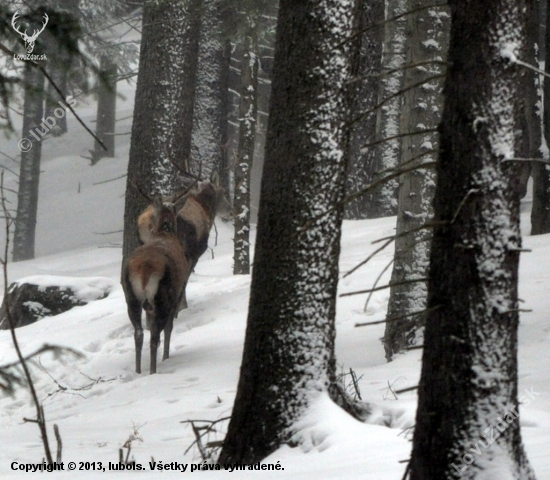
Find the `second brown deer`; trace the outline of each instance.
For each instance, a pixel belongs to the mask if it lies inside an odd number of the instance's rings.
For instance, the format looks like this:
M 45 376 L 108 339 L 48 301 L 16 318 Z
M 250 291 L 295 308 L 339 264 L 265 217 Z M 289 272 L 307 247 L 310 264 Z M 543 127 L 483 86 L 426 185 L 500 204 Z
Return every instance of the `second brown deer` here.
M 208 247 L 209 234 L 217 213 L 221 214 L 223 218 L 231 218 L 232 214 L 230 204 L 225 191 L 219 184 L 218 175 L 214 174 L 210 180 L 198 182 L 195 189 L 190 192 L 187 200 L 184 205 L 180 207 L 177 213 L 177 234 L 187 259 L 191 265 L 191 271 L 193 271 L 199 259 Z M 149 205 L 138 218 L 138 228 L 141 241 L 145 243 L 150 239 L 154 228 L 154 205 Z M 180 309 L 187 308 L 186 296 L 184 292 Z M 166 197 L 165 200 L 169 200 L 173 197 Z

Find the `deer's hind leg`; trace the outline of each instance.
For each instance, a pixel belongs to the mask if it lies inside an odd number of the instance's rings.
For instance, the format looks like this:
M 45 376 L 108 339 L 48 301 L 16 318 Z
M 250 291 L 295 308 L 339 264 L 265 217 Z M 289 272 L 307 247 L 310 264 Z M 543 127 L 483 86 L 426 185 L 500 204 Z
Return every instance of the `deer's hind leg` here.
M 170 344 L 171 334 L 173 327 L 173 317 L 168 320 L 164 329 L 164 345 L 163 356 L 162 361 L 163 361 L 169 358 L 169 354 Z
M 135 352 L 136 373 L 141 373 L 141 355 L 143 343 L 143 330 L 141 316 L 142 308 L 139 301 L 131 289 L 125 291 L 126 297 L 128 314 L 131 322 L 134 328 Z

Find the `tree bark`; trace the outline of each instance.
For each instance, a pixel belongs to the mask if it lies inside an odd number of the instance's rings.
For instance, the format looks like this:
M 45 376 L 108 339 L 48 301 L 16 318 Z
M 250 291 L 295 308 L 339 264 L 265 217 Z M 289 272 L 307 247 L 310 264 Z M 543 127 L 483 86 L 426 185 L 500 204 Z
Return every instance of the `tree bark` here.
M 369 111 L 376 106 L 378 100 L 381 66 L 382 42 L 383 28 L 372 28 L 360 34 L 366 28 L 383 21 L 384 15 L 384 3 L 376 0 L 359 0 L 356 7 L 354 31 L 357 36 L 352 43 L 352 55 L 351 78 L 355 80 L 350 86 L 350 116 L 352 120 L 361 112 Z M 350 129 L 350 136 L 347 152 L 348 157 L 347 188 L 348 194 L 359 191 L 371 182 L 374 175 L 374 168 L 376 164 L 376 147 L 364 147 L 375 141 L 376 123 L 376 113 L 374 112 L 353 123 Z M 363 219 L 369 217 L 372 195 L 365 194 L 346 205 L 345 218 L 350 219 Z
M 22 136 L 20 143 L 21 157 L 19 180 L 18 201 L 13 244 L 13 261 L 19 261 L 33 259 L 35 255 L 35 234 L 37 217 L 42 136 L 48 133 L 49 129 L 42 122 L 44 110 L 44 76 L 39 69 L 26 64 L 24 77 L 25 91 Z
M 380 88 L 378 99 L 379 104 L 384 103 L 383 107 L 376 109 L 376 141 L 381 141 L 400 134 L 400 118 L 402 107 L 402 94 L 389 99 L 402 89 L 404 72 L 402 68 L 405 63 L 406 29 L 407 23 L 406 16 L 396 20 L 388 20 L 409 11 L 409 0 L 387 0 L 385 6 L 385 18 L 382 60 L 382 72 L 394 72 L 383 76 L 379 84 Z M 391 179 L 375 189 L 371 195 L 368 218 L 376 218 L 395 215 L 397 211 L 398 183 L 396 179 Z M 375 174 L 373 179 L 377 180 L 384 177 L 386 170 L 397 167 L 401 156 L 401 140 L 398 138 L 384 141 L 377 146 L 376 161 L 374 168 Z
M 426 309 L 427 286 L 424 280 L 410 284 L 410 280 L 427 278 L 432 231 L 429 226 L 421 227 L 430 223 L 433 217 L 433 197 L 435 189 L 435 170 L 430 167 L 403 173 L 399 179 L 399 192 L 394 259 L 388 308 L 386 328 L 383 341 L 387 360 L 391 361 L 395 354 L 403 351 L 408 347 L 421 343 L 426 314 L 420 313 Z M 433 0 L 411 0 L 410 7 L 414 12 L 408 16 L 407 65 L 422 65 L 416 68 L 409 68 L 405 71 L 404 80 L 405 89 L 437 75 L 441 75 L 446 70 L 440 63 L 446 59 L 450 25 L 450 15 L 446 9 L 434 7 L 430 9 L 422 8 L 433 6 Z M 442 91 L 444 79 L 435 79 L 428 83 L 406 91 L 403 96 L 401 131 L 406 134 L 424 129 L 435 130 L 440 121 L 443 102 Z M 438 135 L 432 131 L 424 134 L 402 137 L 402 165 L 407 168 L 435 161 L 439 143 Z
M 239 135 L 238 160 L 235 169 L 234 209 L 235 214 L 234 221 L 234 274 L 250 274 L 250 242 L 249 238 L 250 226 L 250 176 L 254 155 L 257 112 L 258 88 L 258 66 L 259 68 L 257 26 L 254 20 L 248 18 L 249 26 L 244 35 L 243 50 L 241 65 L 241 90 L 239 114 Z
M 444 90 L 445 104 L 440 131 L 440 155 L 437 167 L 437 183 L 434 204 L 435 226 L 430 261 L 428 292 L 428 313 L 410 472 L 410 480 L 422 480 L 500 478 L 528 480 L 534 479 L 522 446 L 518 419 L 517 362 L 518 299 L 517 292 L 519 252 L 521 245 L 519 223 L 518 164 L 506 160 L 514 158 L 519 141 L 515 121 L 524 94 L 523 69 L 509 59 L 524 58 L 527 20 L 532 3 L 522 0 L 450 0 L 452 21 L 448 72 Z
M 96 121 L 96 134 L 107 150 L 96 140 L 94 144 L 94 150 L 92 154 L 92 165 L 96 163 L 102 158 L 113 158 L 115 154 L 116 106 L 117 72 L 117 65 L 111 62 L 109 57 L 102 56 L 100 66 L 100 72 Z
M 188 171 L 187 161 L 190 153 L 192 116 L 197 59 L 199 18 L 198 11 L 200 0 L 168 0 L 163 2 L 147 1 L 144 6 L 141 51 L 135 101 L 125 202 L 123 260 L 140 244 L 137 229 L 137 218 L 149 202 L 139 194 L 137 187 L 151 196 L 155 193 L 169 195 L 182 186 L 170 158 Z
M 220 463 L 256 463 L 290 440 L 293 426 L 316 396 L 328 390 L 335 377 L 334 326 L 338 264 L 346 166 L 343 152 L 349 41 L 352 18 L 352 3 L 335 0 L 282 0 L 280 4 L 274 61 L 272 90 L 254 264 L 248 320 L 240 378 L 232 416 L 219 460 Z
M 531 216 L 531 235 L 545 234 L 550 232 L 550 166 L 539 162 L 532 162 L 533 190 L 533 200 Z M 544 112 L 543 110 L 543 124 L 545 143 L 542 154 L 543 158 L 546 162 L 550 162 L 550 156 L 548 150 L 548 146 L 550 143 L 550 78 L 545 78 L 543 82 Z M 550 65 L 550 32 L 550 10 L 547 6 L 546 13 L 545 65 Z
M 224 79 L 226 72 L 226 46 L 224 38 L 223 18 L 225 14 L 224 4 L 218 0 L 202 0 L 202 18 L 200 35 L 193 116 L 193 124 L 191 142 L 191 156 L 190 171 L 197 174 L 201 163 L 202 173 L 203 178 L 209 178 L 213 171 L 219 172 L 222 164 L 222 114 L 228 93 Z
M 229 196 L 231 189 L 231 183 L 229 149 L 230 140 L 229 135 L 230 102 L 229 93 L 230 66 L 232 47 L 230 40 L 225 40 L 224 45 L 224 52 L 223 67 L 220 80 L 221 84 L 220 91 L 224 92 L 221 105 L 221 119 L 220 140 L 221 160 L 219 173 L 220 179 L 220 184 Z

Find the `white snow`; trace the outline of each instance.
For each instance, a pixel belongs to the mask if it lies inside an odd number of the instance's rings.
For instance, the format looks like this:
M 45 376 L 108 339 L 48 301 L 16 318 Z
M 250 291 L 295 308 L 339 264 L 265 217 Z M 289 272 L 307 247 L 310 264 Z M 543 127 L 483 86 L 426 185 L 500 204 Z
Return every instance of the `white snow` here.
M 23 276 L 36 270 L 88 276 L 97 271 L 117 284 L 109 297 L 16 331 L 26 354 L 47 342 L 71 347 L 85 354 L 83 359 L 40 357 L 47 374 L 39 367 L 32 368 L 51 431 L 53 423 L 59 424 L 64 446 L 63 461 L 116 463 L 119 449 L 137 427 L 143 442 L 133 442 L 131 457 L 148 469 L 151 456 L 158 462 L 199 463 L 196 452 L 183 453 L 194 439 L 190 426 L 179 422 L 191 419 L 217 419 L 229 415 L 236 390 L 244 335 L 250 277 L 232 275 L 232 229 L 220 221 L 218 246 L 214 247 L 215 259 L 207 252 L 197 266 L 188 286 L 189 309 L 182 312 L 175 323 L 169 360 L 160 363 L 158 375 L 135 374 L 133 332 L 119 284 L 120 250 L 86 247 L 17 264 L 10 264 L 11 276 Z M 363 313 L 364 296 L 339 298 L 337 322 L 337 357 L 343 372 L 351 367 L 358 373 L 362 397 L 375 406 L 368 425 L 350 418 L 321 394 L 298 426 L 296 437 L 304 441 L 300 448 L 283 447 L 264 461 L 275 465 L 278 460 L 284 471 L 238 471 L 244 477 L 295 479 L 400 478 L 411 448 L 405 430 L 414 424 L 416 392 L 408 392 L 394 399 L 388 385 L 394 390 L 417 384 L 421 354 L 415 350 L 386 365 L 380 339 L 384 325 L 354 329 L 355 322 L 383 319 L 388 291 L 374 293 L 368 313 Z M 544 260 L 550 253 L 550 236 L 526 237 L 525 246 L 534 252 L 523 256 L 521 296 L 535 312 L 524 315 L 520 332 L 520 393 L 531 387 L 540 395 L 521 405 L 521 422 L 528 455 L 540 480 L 550 479 L 550 462 L 546 454 L 550 436 L 550 384 L 547 373 L 549 332 L 546 319 L 548 271 Z M 40 463 L 43 456 L 36 425 L 22 422 L 22 418 L 34 416 L 27 392 L 21 388 L 15 397 L 0 399 L 1 478 L 20 478 L 21 473 L 11 470 L 11 462 Z M 373 250 L 372 240 L 392 233 L 396 218 L 386 218 L 374 221 L 345 222 L 341 268 L 344 273 Z M 388 248 L 357 273 L 341 280 L 341 293 L 370 285 L 393 251 Z M 0 365 L 15 358 L 8 332 L 0 332 Z M 98 473 L 79 471 L 78 478 L 97 478 Z M 144 372 L 149 362 L 147 333 L 144 352 Z M 90 216 L 101 214 L 90 197 Z M 50 478 L 66 478 L 65 472 L 51 472 Z M 163 471 L 167 479 L 182 474 L 176 471 Z M 206 474 L 215 477 L 227 475 L 223 470 Z M 222 422 L 219 435 L 210 439 L 220 439 L 227 424 Z M 134 473 L 116 472 L 125 479 Z M 67 389 L 61 392 L 54 380 Z M 106 479 L 115 473 L 102 473 Z
M 186 290 L 189 306 L 176 320 L 172 335 L 170 360 L 159 362 L 157 375 L 135 374 L 133 333 L 120 284 L 121 238 L 124 179 L 93 185 L 126 173 L 129 136 L 117 136 L 117 159 L 105 159 L 92 168 L 79 155 L 92 147 L 92 139 L 69 117 L 69 135 L 44 141 L 37 233 L 37 259 L 9 264 L 9 282 L 33 275 L 68 276 L 67 284 L 78 285 L 76 278 L 101 277 L 113 288 L 108 297 L 16 330 L 25 355 L 47 343 L 66 346 L 83 353 L 83 358 L 42 356 L 32 367 L 39 399 L 43 402 L 51 442 L 54 447 L 53 424 L 58 424 L 63 441 L 63 462 L 102 462 L 103 468 L 118 461 L 118 451 L 132 434 L 143 441 L 134 439 L 130 456 L 150 473 L 146 478 L 177 478 L 183 474 L 175 470 L 150 472 L 149 462 L 188 464 L 200 462 L 195 449 L 183 454 L 195 439 L 191 427 L 182 421 L 193 419 L 217 420 L 230 414 L 238 379 L 246 323 L 250 276 L 232 276 L 233 227 L 218 221 L 218 243 L 201 258 Z M 373 411 L 367 425 L 350 418 L 321 393 L 298 424 L 295 438 L 303 441 L 300 448 L 283 447 L 264 460 L 266 464 L 281 465 L 282 471 L 237 471 L 239 478 L 310 480 L 363 479 L 401 479 L 410 450 L 410 427 L 414 426 L 416 391 L 393 395 L 392 391 L 418 384 L 421 353 L 413 350 L 387 365 L 380 339 L 385 325 L 355 328 L 355 323 L 382 320 L 386 312 L 388 290 L 373 293 L 367 313 L 363 311 L 366 295 L 343 297 L 338 300 L 336 354 L 341 373 L 357 372 L 362 398 L 372 404 Z M 548 325 L 550 235 L 524 238 L 523 247 L 533 252 L 522 254 L 520 277 L 522 308 L 534 311 L 521 314 L 519 360 L 520 419 L 526 452 L 539 480 L 550 480 L 550 375 L 550 329 Z M 13 463 L 41 463 L 43 456 L 37 425 L 22 420 L 35 416 L 28 392 L 21 387 L 14 397 L 0 397 L 0 477 L 5 480 L 35 477 L 12 469 Z M 394 234 L 395 217 L 344 223 L 340 272 L 347 272 L 379 246 L 371 241 Z M 394 253 L 391 247 L 380 252 L 368 265 L 340 281 L 339 293 L 369 288 Z M 49 473 L 47 478 L 135 478 L 135 472 L 93 472 L 91 464 L 87 471 Z M 0 366 L 16 359 L 8 331 L 0 331 Z M 90 123 L 96 104 L 82 101 L 76 110 Z M 16 156 L 18 139 L 14 136 L 1 147 L 8 155 Z M 146 332 L 143 359 L 143 372 L 149 371 L 149 336 Z M 120 99 L 118 119 L 131 114 L 131 103 Z M 221 440 L 228 422 L 221 422 L 210 440 Z M 210 478 L 228 478 L 225 471 L 202 473 Z M 487 472 L 485 478 L 505 479 L 503 471 Z M 15 188 L 15 176 L 6 172 L 6 187 Z M 529 211 L 522 215 L 524 234 L 529 231 Z M 120 90 L 133 100 L 133 94 L 125 83 Z M 116 130 L 129 131 L 129 119 Z M 379 284 L 389 281 L 389 270 Z M 10 193 L 7 198 L 15 205 L 15 197 Z M 251 228 L 252 246 L 256 234 Z
M 102 297 L 110 292 L 115 286 L 117 282 L 109 278 L 103 277 L 96 277 L 78 278 L 65 276 L 43 275 L 36 275 L 19 279 L 14 283 L 21 284 L 25 283 L 38 286 L 40 291 L 45 291 L 46 287 L 57 286 L 62 290 L 71 289 L 76 298 L 85 302 L 90 302 Z
M 440 47 L 441 49 L 439 42 L 433 39 L 430 39 L 421 43 L 428 49 L 433 48 L 431 49 L 440 50 Z

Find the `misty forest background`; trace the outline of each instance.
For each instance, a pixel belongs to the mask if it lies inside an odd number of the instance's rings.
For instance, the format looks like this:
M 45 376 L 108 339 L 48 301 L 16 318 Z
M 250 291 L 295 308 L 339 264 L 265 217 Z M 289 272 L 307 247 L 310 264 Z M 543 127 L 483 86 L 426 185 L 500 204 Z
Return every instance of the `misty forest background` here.
M 420 382 L 404 390 L 418 396 L 410 454 L 400 469 L 404 479 L 535 479 L 515 416 L 495 439 L 484 435 L 523 403 L 518 388 L 518 331 L 520 316 L 528 312 L 518 295 L 519 261 L 523 251 L 519 217 L 530 207 L 530 236 L 550 234 L 550 160 L 547 141 L 550 135 L 550 87 L 545 69 L 550 51 L 550 10 L 545 0 L 451 0 L 447 3 L 430 0 L 93 0 L 5 1 L 0 2 L 0 126 L 2 133 L 0 168 L 13 182 L 1 186 L 8 245 L 2 265 L 35 260 L 42 248 L 37 236 L 42 147 L 56 157 L 56 146 L 78 135 L 87 140 L 76 148 L 92 170 L 120 160 L 119 146 L 129 143 L 126 172 L 104 182 L 125 182 L 123 231 L 103 232 L 124 261 L 138 247 L 137 218 L 155 194 L 172 195 L 186 186 L 184 171 L 207 180 L 219 177 L 233 213 L 218 222 L 221 234 L 232 232 L 232 274 L 251 277 L 243 351 L 234 403 L 221 440 L 200 449 L 201 459 L 212 465 L 260 463 L 283 446 L 299 446 L 296 433 L 301 421 L 324 394 L 356 422 L 372 422 L 372 405 L 360 397 L 355 374 L 340 374 L 335 348 L 338 284 L 349 276 L 358 276 L 365 287 L 341 296 L 360 296 L 367 305 L 378 291 L 390 293 L 383 319 L 358 326 L 383 325 L 382 343 L 386 362 L 394 362 L 422 349 Z M 339 270 L 343 224 L 379 219 L 395 228 L 344 272 Z M 28 386 L 26 367 L 15 361 L 0 365 L 0 385 L 6 396 Z M 43 433 L 49 426 L 34 394 L 47 462 L 54 461 Z M 17 60 L 29 47 L 22 37 L 43 28 L 31 50 L 36 59 Z M 81 228 L 70 204 L 58 202 L 75 231 Z M 84 104 L 95 114 L 94 120 L 83 118 L 77 106 Z M 390 250 L 376 274 L 365 271 Z M 467 453 L 483 438 L 483 455 Z M 135 90 L 131 114 L 124 92 Z M 26 352 L 29 364 L 37 352 Z

